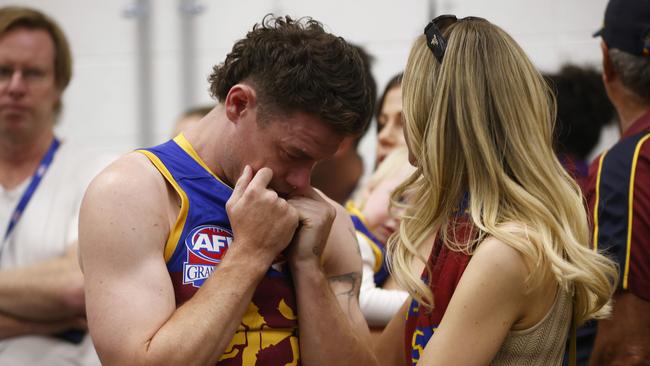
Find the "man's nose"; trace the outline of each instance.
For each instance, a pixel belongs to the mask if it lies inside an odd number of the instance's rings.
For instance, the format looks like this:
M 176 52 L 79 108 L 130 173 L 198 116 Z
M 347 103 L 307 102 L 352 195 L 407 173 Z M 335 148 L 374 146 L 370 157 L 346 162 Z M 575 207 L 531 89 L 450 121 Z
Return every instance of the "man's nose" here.
M 383 127 L 379 133 L 378 138 L 378 142 L 383 145 L 392 145 L 395 143 L 394 134 L 394 124 L 392 121 L 388 121 Z
M 303 167 L 297 168 L 290 172 L 286 180 L 288 184 L 292 186 L 293 189 L 299 191 L 305 188 L 310 186 L 311 172 L 313 167 L 313 163 L 312 165 Z
M 21 71 L 19 70 L 14 70 L 10 77 L 8 78 L 6 87 L 10 95 L 15 96 L 21 96 L 25 94 L 27 88 L 25 80 Z

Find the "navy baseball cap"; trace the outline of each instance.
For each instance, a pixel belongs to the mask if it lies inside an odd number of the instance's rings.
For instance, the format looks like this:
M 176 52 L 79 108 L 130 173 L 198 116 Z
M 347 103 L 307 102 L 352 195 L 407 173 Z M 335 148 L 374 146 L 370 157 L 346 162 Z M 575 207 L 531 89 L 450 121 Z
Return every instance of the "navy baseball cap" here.
M 603 28 L 595 33 L 594 37 L 601 36 L 608 47 L 618 49 L 631 54 L 648 57 L 650 56 L 650 0 L 610 0 L 606 8 Z

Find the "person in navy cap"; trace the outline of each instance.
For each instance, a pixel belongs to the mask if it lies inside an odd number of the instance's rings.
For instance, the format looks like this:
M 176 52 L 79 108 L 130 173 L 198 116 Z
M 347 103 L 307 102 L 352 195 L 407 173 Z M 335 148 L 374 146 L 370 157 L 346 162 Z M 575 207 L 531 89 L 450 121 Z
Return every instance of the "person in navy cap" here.
M 606 252 L 618 262 L 620 270 L 619 286 L 614 298 L 614 308 L 611 318 L 599 321 L 596 338 L 589 365 L 650 365 L 650 0 L 611 0 L 607 6 L 603 28 L 594 35 L 602 37 L 603 79 L 608 95 L 618 113 L 621 138 L 619 142 L 596 159 L 591 165 L 586 195 L 593 229 L 592 243 L 595 249 Z

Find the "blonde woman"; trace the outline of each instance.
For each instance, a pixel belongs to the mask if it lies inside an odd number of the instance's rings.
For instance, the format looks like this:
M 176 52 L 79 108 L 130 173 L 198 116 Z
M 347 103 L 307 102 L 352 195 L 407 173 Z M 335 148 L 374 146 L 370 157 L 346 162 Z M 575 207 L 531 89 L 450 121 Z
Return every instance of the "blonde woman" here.
M 573 318 L 578 325 L 591 318 L 605 317 L 618 273 L 610 260 L 588 248 L 588 225 L 578 186 L 563 169 L 552 149 L 554 101 L 544 81 L 522 50 L 503 30 L 481 18 L 458 18 L 448 15 L 435 18 L 416 41 L 410 53 L 402 86 L 406 137 L 410 161 L 418 170 L 394 192 L 397 197 L 405 190 L 413 191 L 416 199 L 406 210 L 398 233 L 388 242 L 395 278 L 412 297 L 388 326 L 378 346 L 378 359 L 390 365 L 560 365 Z M 436 238 L 429 260 L 416 253 L 432 233 Z M 428 263 L 421 279 L 412 275 L 410 269 L 414 258 Z

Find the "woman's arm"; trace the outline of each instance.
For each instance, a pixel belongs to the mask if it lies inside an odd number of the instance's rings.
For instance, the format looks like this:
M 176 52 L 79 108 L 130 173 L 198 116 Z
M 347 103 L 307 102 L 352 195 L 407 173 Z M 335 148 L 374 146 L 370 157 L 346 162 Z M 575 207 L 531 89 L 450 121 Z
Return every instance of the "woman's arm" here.
M 383 331 L 375 345 L 375 355 L 381 366 L 403 366 L 405 359 L 404 338 L 406 314 L 411 300 L 408 298 Z
M 472 257 L 452 297 L 441 323 L 425 348 L 418 365 L 486 365 L 491 362 L 500 348 L 508 332 L 525 315 L 527 299 L 525 281 L 528 271 L 523 259 L 517 251 L 492 237 L 482 243 Z

